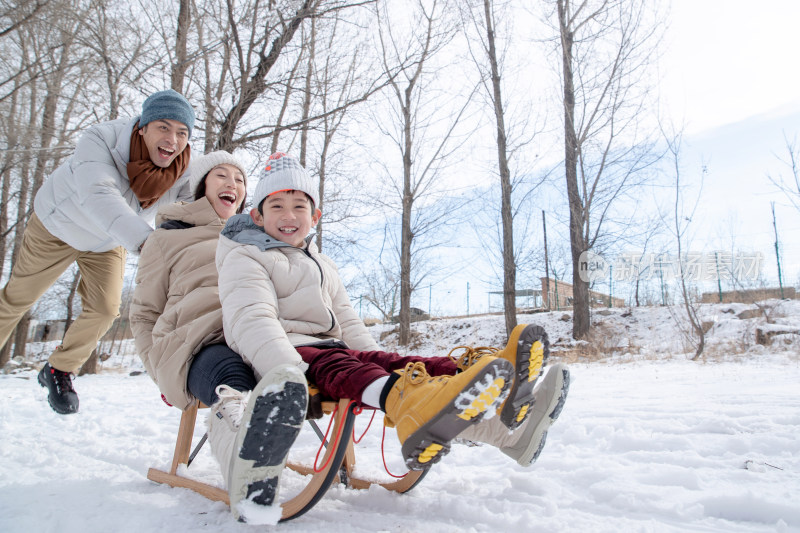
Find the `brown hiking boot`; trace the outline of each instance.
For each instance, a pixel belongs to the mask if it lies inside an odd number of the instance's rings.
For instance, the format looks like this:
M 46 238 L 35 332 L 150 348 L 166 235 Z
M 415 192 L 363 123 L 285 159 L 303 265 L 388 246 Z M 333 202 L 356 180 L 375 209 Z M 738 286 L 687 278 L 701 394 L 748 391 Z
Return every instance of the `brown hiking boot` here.
M 506 398 L 508 389 L 513 379 L 514 367 L 505 360 L 492 357 L 484 357 L 465 371 L 453 376 L 429 376 L 422 362 L 410 363 L 402 370 L 396 371 L 400 376 L 389 391 L 385 403 L 385 425 L 396 428 L 406 466 L 413 470 L 422 470 L 439 461 L 450 450 L 450 441 L 470 425 L 479 421 Z
M 514 328 L 506 346 L 503 350 L 487 347 L 474 348 L 461 346 L 451 350 L 450 355 L 461 372 L 468 369 L 486 356 L 492 356 L 504 359 L 514 365 L 515 377 L 508 398 L 499 409 L 500 419 L 510 429 L 517 429 L 529 415 L 534 399 L 533 389 L 549 355 L 549 342 L 546 332 L 539 325 L 521 325 Z M 464 352 L 457 358 L 452 355 L 453 351 L 463 348 Z

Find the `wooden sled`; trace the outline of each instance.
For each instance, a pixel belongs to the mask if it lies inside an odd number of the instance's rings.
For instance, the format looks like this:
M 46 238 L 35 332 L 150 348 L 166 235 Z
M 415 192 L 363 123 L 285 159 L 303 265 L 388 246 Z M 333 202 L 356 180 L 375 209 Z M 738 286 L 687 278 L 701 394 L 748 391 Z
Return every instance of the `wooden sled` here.
M 281 503 L 282 511 L 281 522 L 296 518 L 308 511 L 319 501 L 335 480 L 353 489 L 365 489 L 376 482 L 355 477 L 354 472 L 356 463 L 353 439 L 353 427 L 355 418 L 360 409 L 348 399 L 343 399 L 338 402 L 323 402 L 323 410 L 327 413 L 332 413 L 331 443 L 325 443 L 325 453 L 319 461 L 322 467 L 310 467 L 288 462 L 287 467 L 303 475 L 310 477 L 303 489 L 293 497 Z M 184 410 L 181 418 L 170 472 L 149 468 L 147 479 L 175 487 L 188 488 L 211 500 L 223 502 L 229 506 L 228 491 L 178 474 L 179 465 L 189 465 L 205 441 L 205 436 L 191 452 L 192 442 L 198 409 L 201 404 L 197 401 L 194 405 Z M 420 482 L 428 471 L 411 471 L 397 481 L 377 484 L 389 490 L 401 493 L 409 491 Z

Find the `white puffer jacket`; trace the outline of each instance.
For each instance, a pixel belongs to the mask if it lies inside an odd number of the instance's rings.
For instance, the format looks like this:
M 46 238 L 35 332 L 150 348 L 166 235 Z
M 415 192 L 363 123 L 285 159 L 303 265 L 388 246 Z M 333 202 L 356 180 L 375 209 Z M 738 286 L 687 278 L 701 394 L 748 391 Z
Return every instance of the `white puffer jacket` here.
M 318 252 L 310 237 L 306 242 L 306 248 L 297 248 L 273 239 L 252 222 L 248 214 L 241 214 L 229 219 L 218 243 L 216 262 L 219 275 L 219 293 L 222 306 L 225 337 L 231 348 L 242 356 L 253 368 L 257 379 L 278 364 L 294 364 L 305 370 L 307 366 L 293 347 L 340 339 L 354 350 L 379 350 L 378 346 L 353 308 L 332 259 Z
M 188 173 L 181 176 L 173 187 L 148 209 L 142 209 L 135 194 L 130 188 L 126 168 L 130 158 L 130 143 L 132 131 L 139 117 L 103 122 L 90 128 L 81 136 L 72 155 L 51 173 L 37 193 L 34 202 L 34 211 L 49 232 L 77 250 L 95 252 L 104 252 L 121 245 L 133 253 L 137 253 L 140 246 L 153 230 L 151 225 L 159 207 L 182 200 L 192 201 Z

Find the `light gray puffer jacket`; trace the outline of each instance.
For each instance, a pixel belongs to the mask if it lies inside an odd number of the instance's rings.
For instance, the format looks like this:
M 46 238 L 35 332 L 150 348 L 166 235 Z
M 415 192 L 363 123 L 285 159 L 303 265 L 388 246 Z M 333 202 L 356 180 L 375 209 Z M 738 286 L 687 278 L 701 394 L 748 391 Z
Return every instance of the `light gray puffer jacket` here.
M 72 155 L 51 173 L 37 193 L 34 202 L 34 211 L 49 232 L 77 250 L 95 252 L 104 252 L 121 245 L 134 254 L 138 253 L 139 247 L 153 230 L 151 224 L 159 207 L 182 200 L 191 201 L 191 195 L 188 172 L 181 176 L 173 187 L 148 209 L 142 209 L 135 194 L 130 188 L 126 168 L 130 158 L 130 145 L 132 130 L 139 117 L 104 122 L 90 128 L 81 136 Z
M 294 364 L 305 371 L 307 367 L 294 347 L 341 339 L 353 350 L 379 350 L 378 346 L 352 306 L 335 264 L 330 258 L 318 252 L 310 237 L 306 241 L 306 248 L 297 248 L 274 239 L 253 223 L 249 215 L 243 214 L 230 218 L 220 237 L 216 255 L 216 263 L 219 274 L 219 292 L 222 305 L 225 337 L 231 348 L 242 356 L 253 368 L 257 379 L 278 364 Z

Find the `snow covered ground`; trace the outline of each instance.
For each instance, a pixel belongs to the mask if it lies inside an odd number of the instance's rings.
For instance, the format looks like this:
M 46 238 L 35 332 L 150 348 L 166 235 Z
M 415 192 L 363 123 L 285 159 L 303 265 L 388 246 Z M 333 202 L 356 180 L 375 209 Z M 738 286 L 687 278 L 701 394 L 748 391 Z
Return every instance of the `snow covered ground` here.
M 0 376 L 0 532 L 15 532 L 288 531 L 372 532 L 531 531 L 800 531 L 800 358 L 797 335 L 778 335 L 769 347 L 754 344 L 756 327 L 792 329 L 800 322 L 800 302 L 773 302 L 769 326 L 764 317 L 736 318 L 741 311 L 755 306 L 708 305 L 702 312 L 710 322 L 708 358 L 691 362 L 665 309 L 635 309 L 629 317 L 621 310 L 595 316 L 619 350 L 578 362 L 562 312 L 519 316 L 520 320 L 545 324 L 563 359 L 571 362 L 572 388 L 560 420 L 551 429 L 541 458 L 530 468 L 522 468 L 492 447 L 457 445 L 411 493 L 401 495 L 376 487 L 361 491 L 334 486 L 315 508 L 299 519 L 277 526 L 251 526 L 235 523 L 225 505 L 210 502 L 191 491 L 158 485 L 145 479 L 148 467 L 169 468 L 180 412 L 161 403 L 156 387 L 146 375 L 128 375 L 140 367 L 132 357 L 106 361 L 103 373 L 75 379 L 82 405 L 78 415 L 58 416 L 49 407 L 32 369 Z M 413 352 L 436 354 L 459 343 L 502 344 L 502 316 L 419 323 L 420 338 Z M 381 424 L 378 416 L 357 448 L 360 474 L 386 480 L 380 457 Z M 188 470 L 193 477 L 219 485 L 223 482 L 207 446 Z M 312 461 L 314 434 L 305 430 L 293 452 L 294 460 Z M 401 473 L 394 433 L 387 431 L 386 455 L 390 470 Z M 304 479 L 293 473 L 283 479 L 286 494 L 300 489 Z M 366 427 L 369 417 L 363 414 L 356 423 L 358 434 Z M 391 327 L 375 326 L 374 335 L 379 336 Z M 391 347 L 391 334 L 383 342 Z

